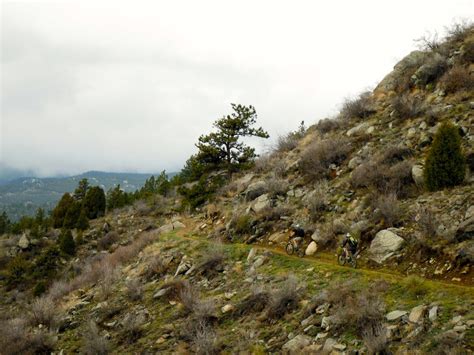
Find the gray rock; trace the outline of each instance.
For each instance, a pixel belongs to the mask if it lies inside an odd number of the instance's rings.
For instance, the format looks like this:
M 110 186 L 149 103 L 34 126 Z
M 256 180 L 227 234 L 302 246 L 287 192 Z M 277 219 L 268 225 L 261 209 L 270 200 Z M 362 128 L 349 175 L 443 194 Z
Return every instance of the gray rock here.
M 18 245 L 19 248 L 23 249 L 23 250 L 28 248 L 30 246 L 30 242 L 26 235 L 27 234 L 23 234 L 19 240 L 17 245 Z
M 301 324 L 304 328 L 305 327 L 311 324 L 314 324 L 315 318 L 315 317 L 313 314 L 311 315 L 307 318 L 302 321 L 301 320 Z
M 267 183 L 264 181 L 258 181 L 249 185 L 245 191 L 245 197 L 247 201 L 252 201 L 266 192 L 267 187 Z
M 296 354 L 300 353 L 303 348 L 311 344 L 311 342 L 312 338 L 308 336 L 304 335 L 298 335 L 293 338 L 283 345 L 282 349 L 284 353 L 289 354 Z
M 455 236 L 456 241 L 461 242 L 467 240 L 472 240 L 474 236 L 474 216 L 464 221 L 458 226 L 458 227 L 456 231 Z
M 337 342 L 335 339 L 331 338 L 327 338 L 326 340 L 323 348 L 321 354 L 329 354 L 332 352 L 333 348 L 333 346 L 337 344 Z
M 307 247 L 305 251 L 305 255 L 310 256 L 315 254 L 318 248 L 316 243 L 315 241 L 311 241 Z
M 351 159 L 348 164 L 349 169 L 353 170 L 354 169 L 359 166 L 362 162 L 362 159 L 359 157 L 355 157 Z
M 162 297 L 168 293 L 169 289 L 170 288 L 164 288 L 159 290 L 153 295 L 154 300 L 155 299 L 157 299 Z
M 422 187 L 424 186 L 424 171 L 422 166 L 420 165 L 413 165 L 411 173 L 414 181 L 417 186 Z
M 370 127 L 370 123 L 366 122 L 364 122 L 352 128 L 346 132 L 346 135 L 350 137 L 351 136 L 360 134 L 366 131 Z
M 438 306 L 434 306 L 429 310 L 428 317 L 431 322 L 432 322 L 436 321 L 438 314 Z
M 247 261 L 248 263 L 252 262 L 256 255 L 257 251 L 257 249 L 256 248 L 252 248 L 249 253 L 247 257 Z
M 426 306 L 424 305 L 420 305 L 415 307 L 411 310 L 409 317 L 409 321 L 412 323 L 419 323 L 422 321 L 426 311 Z
M 372 241 L 369 250 L 370 258 L 378 263 L 382 263 L 389 258 L 398 250 L 401 248 L 405 240 L 390 230 L 382 230 L 377 233 L 375 237 Z
M 191 267 L 192 266 L 191 262 L 186 255 L 184 255 L 181 260 L 179 265 L 178 266 L 174 276 L 178 276 L 178 275 L 186 273 Z
M 321 328 L 327 330 L 329 329 L 332 321 L 332 316 L 326 316 L 328 317 L 323 317 L 321 323 Z
M 268 195 L 269 194 L 263 194 L 257 198 L 255 203 L 253 204 L 252 208 L 256 213 L 260 212 L 266 208 L 271 207 L 271 201 Z
M 390 311 L 387 315 L 386 313 L 386 319 L 389 321 L 395 321 L 400 319 L 406 315 L 407 315 L 407 313 L 406 311 L 396 310 L 391 312 Z

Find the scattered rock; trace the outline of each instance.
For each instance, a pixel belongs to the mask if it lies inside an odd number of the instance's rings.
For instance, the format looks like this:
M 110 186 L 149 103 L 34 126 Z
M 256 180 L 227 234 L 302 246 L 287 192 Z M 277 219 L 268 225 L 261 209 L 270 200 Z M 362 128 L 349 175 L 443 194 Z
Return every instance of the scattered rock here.
M 370 127 L 370 123 L 366 122 L 364 122 L 352 128 L 346 132 L 346 135 L 350 137 L 351 136 L 360 134 L 366 131 Z
M 301 324 L 304 328 L 305 327 L 311 324 L 314 324 L 315 318 L 315 317 L 313 314 L 311 315 L 307 318 L 302 321 L 301 320 Z
M 391 312 L 390 311 L 387 315 L 386 313 L 386 319 L 389 321 L 395 321 L 400 319 L 406 315 L 407 315 L 407 313 L 406 311 L 396 310 Z
M 224 305 L 221 309 L 222 313 L 224 313 L 224 314 L 234 310 L 236 308 L 231 304 L 228 304 Z
M 332 321 L 332 316 L 326 316 L 328 317 L 323 317 L 321 323 L 321 328 L 327 330 L 329 329 Z
M 253 183 L 248 186 L 245 192 L 245 197 L 246 201 L 252 201 L 266 192 L 267 184 L 265 181 L 258 181 Z
M 311 342 L 312 338 L 308 336 L 304 335 L 298 335 L 283 345 L 282 349 L 284 353 L 289 354 L 296 354 L 300 353 L 302 349 L 311 344 Z
M 307 247 L 305 251 L 305 255 L 310 256 L 315 254 L 318 248 L 316 243 L 315 241 L 311 241 Z
M 254 210 L 257 214 L 258 213 L 267 208 L 271 207 L 271 201 L 268 194 L 263 194 L 256 199 L 256 201 L 252 206 L 253 212 Z
M 395 251 L 399 250 L 404 243 L 404 239 L 400 237 L 392 231 L 388 230 L 382 230 L 377 233 L 375 237 L 372 241 L 369 250 L 370 258 L 378 263 L 382 263 L 393 255 Z
M 168 293 L 169 289 L 170 288 L 163 288 L 165 289 L 161 289 L 156 292 L 153 296 L 154 299 L 157 299 L 162 297 Z
M 458 227 L 455 234 L 455 237 L 458 242 L 461 242 L 467 240 L 472 240 L 474 236 L 474 216 L 464 221 L 458 226 Z
M 255 258 L 257 251 L 257 249 L 256 248 L 252 248 L 249 253 L 247 257 L 247 261 L 248 263 L 253 262 L 251 261 Z
M 438 314 L 438 306 L 434 306 L 429 310 L 428 317 L 431 322 L 432 322 L 436 321 Z
M 426 310 L 426 306 L 424 305 L 420 305 L 415 307 L 411 310 L 409 317 L 409 321 L 412 323 L 420 323 L 423 319 Z
M 174 276 L 178 276 L 178 275 L 186 273 L 191 267 L 192 266 L 191 262 L 186 255 L 184 255 L 181 260 L 180 264 L 178 266 Z
M 325 342 L 324 346 L 321 353 L 324 354 L 330 354 L 333 349 L 333 346 L 337 344 L 337 342 L 335 339 L 331 338 L 327 338 Z

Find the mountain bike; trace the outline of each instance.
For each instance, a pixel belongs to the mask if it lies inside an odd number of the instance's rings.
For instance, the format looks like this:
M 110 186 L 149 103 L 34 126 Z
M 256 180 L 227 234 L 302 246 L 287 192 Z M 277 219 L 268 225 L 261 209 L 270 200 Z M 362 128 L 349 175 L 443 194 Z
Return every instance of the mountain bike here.
M 304 257 L 305 253 L 305 249 L 302 246 L 302 238 L 296 237 L 298 238 L 294 238 L 290 239 L 286 245 L 285 249 L 288 255 L 292 255 L 295 253 L 300 257 Z
M 356 255 L 357 253 L 353 255 L 348 249 L 349 248 L 341 248 L 341 249 L 338 253 L 338 264 L 342 266 L 346 264 L 346 263 L 355 268 L 357 267 L 357 260 Z

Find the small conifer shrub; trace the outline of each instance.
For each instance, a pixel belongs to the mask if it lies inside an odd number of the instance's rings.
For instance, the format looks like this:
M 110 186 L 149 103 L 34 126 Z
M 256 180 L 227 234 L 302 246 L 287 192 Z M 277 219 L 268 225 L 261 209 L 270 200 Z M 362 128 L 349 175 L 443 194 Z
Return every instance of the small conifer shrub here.
M 439 128 L 436 134 L 430 151 L 425 162 L 425 169 L 424 173 L 425 183 L 427 187 L 430 191 L 435 191 L 447 187 L 458 185 L 464 180 L 466 165 L 465 158 L 461 149 L 461 139 L 458 128 L 449 123 L 444 123 Z
M 71 231 L 68 229 L 63 229 L 59 239 L 59 247 L 61 251 L 62 252 L 68 255 L 74 255 L 76 250 L 75 251 L 76 248 L 74 240 Z

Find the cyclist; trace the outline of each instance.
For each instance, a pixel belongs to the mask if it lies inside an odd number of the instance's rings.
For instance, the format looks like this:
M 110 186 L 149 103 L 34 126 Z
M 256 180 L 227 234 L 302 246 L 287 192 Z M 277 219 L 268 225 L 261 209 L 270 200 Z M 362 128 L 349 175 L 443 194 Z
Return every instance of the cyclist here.
M 353 258 L 355 258 L 357 252 L 358 242 L 356 238 L 349 233 L 347 233 L 344 238 L 342 244 L 342 248 L 346 249 L 346 250 L 350 251 L 352 259 Z

